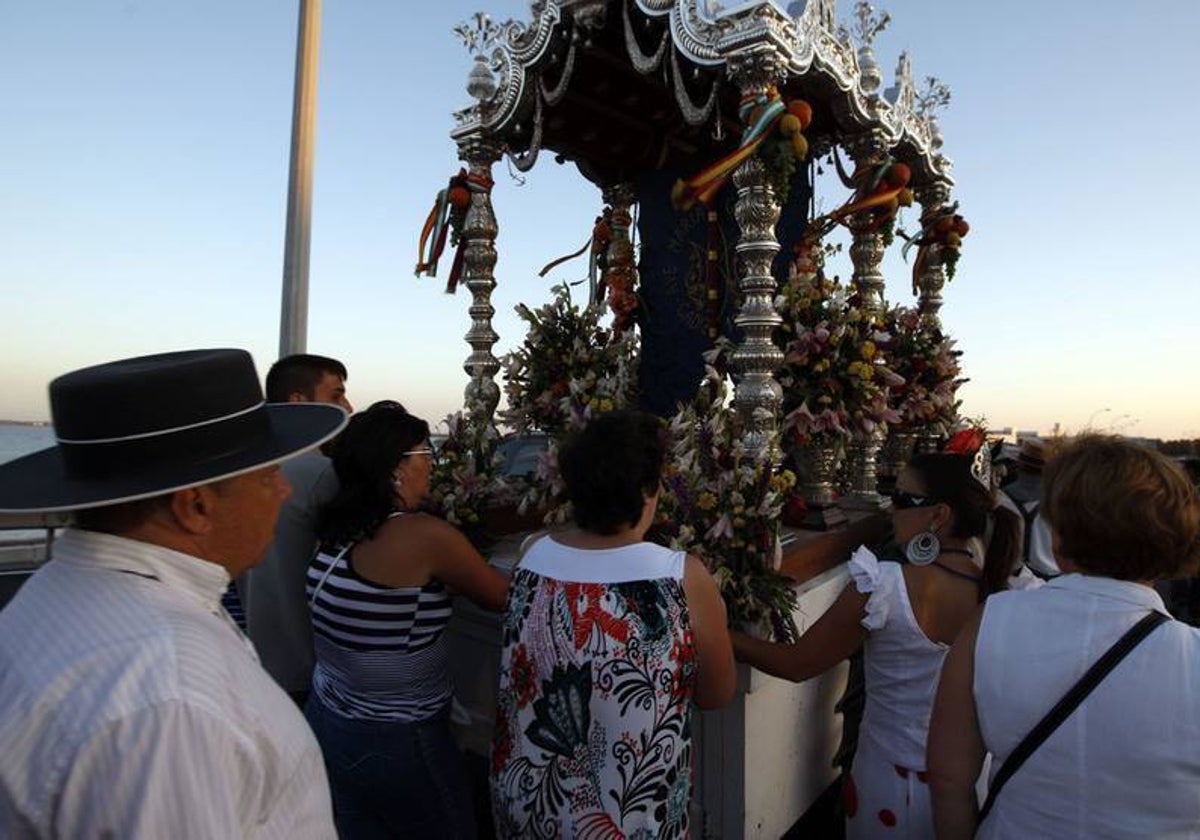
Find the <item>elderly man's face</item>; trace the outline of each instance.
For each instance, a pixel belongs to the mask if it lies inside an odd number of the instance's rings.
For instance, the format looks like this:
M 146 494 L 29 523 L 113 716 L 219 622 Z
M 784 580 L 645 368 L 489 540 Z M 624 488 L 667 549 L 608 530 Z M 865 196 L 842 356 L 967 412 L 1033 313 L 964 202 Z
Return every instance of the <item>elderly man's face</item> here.
M 232 577 L 257 564 L 262 560 L 274 537 L 274 530 L 281 506 L 291 492 L 291 486 L 277 464 L 219 482 L 212 486 L 218 498 L 218 503 L 213 513 L 214 526 L 213 537 L 219 548 L 219 556 Z

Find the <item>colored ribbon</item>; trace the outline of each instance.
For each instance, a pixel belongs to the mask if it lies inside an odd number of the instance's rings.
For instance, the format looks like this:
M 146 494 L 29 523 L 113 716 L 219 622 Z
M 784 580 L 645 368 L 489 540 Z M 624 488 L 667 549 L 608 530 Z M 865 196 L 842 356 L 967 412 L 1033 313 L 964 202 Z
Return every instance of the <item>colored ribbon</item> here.
M 600 272 L 600 259 L 605 253 L 613 238 L 611 222 L 612 210 L 606 206 L 601 216 L 596 217 L 591 237 L 583 246 L 574 252 L 552 260 L 539 271 L 539 277 L 543 277 L 554 268 L 589 252 L 588 280 L 589 284 L 589 301 L 594 302 L 603 299 L 604 289 L 604 282 Z
M 449 180 L 448 186 L 439 192 L 420 234 L 416 275 L 436 276 L 437 268 L 451 230 L 459 230 L 465 218 L 472 193 L 490 194 L 494 181 L 486 174 L 469 174 L 463 168 Z M 464 262 L 463 241 L 460 236 L 456 244 L 456 249 L 445 291 L 450 294 L 454 293 L 462 273 Z
M 679 209 L 688 209 L 698 202 L 707 207 L 739 166 L 757 152 L 763 141 L 787 109 L 777 90 L 771 88 L 765 93 L 743 99 L 739 113 L 744 121 L 753 115 L 756 109 L 760 109 L 757 117 L 744 133 L 739 148 L 686 181 L 678 181 L 672 192 L 672 201 Z

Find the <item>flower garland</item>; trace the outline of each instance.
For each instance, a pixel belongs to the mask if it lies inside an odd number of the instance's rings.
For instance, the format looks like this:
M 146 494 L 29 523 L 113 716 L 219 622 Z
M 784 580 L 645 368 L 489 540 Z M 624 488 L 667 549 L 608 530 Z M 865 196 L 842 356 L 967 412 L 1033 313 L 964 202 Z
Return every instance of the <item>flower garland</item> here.
M 776 640 L 793 641 L 798 635 L 792 615 L 797 599 L 790 581 L 774 572 L 780 557 L 779 522 L 786 499 L 796 480 L 791 471 L 774 472 L 770 463 L 747 456 L 744 448 L 745 428 L 740 414 L 726 407 L 729 390 L 724 368 L 733 345 L 723 338 L 715 349 L 705 354 L 706 372 L 704 383 L 692 404 L 683 408 L 670 422 L 671 449 L 663 479 L 665 490 L 660 500 L 658 526 L 669 538 L 671 547 L 698 555 L 712 572 L 724 597 L 732 623 L 770 628 Z
M 783 393 L 785 448 L 791 449 L 821 440 L 851 437 L 856 429 L 869 434 L 881 423 L 897 422 L 900 418 L 888 405 L 888 389 L 904 382 L 884 361 L 891 339 L 880 317 L 863 307 L 859 295 L 847 292 L 835 278 L 830 279 L 823 273 L 824 252 L 816 243 L 809 241 L 802 245 L 776 300 L 776 309 L 784 319 L 781 331 L 785 361 L 777 374 Z
M 551 302 L 534 310 L 520 303 L 515 310 L 529 328 L 521 346 L 506 356 L 505 391 L 508 406 L 499 416 L 518 434 L 542 431 L 550 437 L 550 446 L 539 462 L 534 481 L 522 499 L 522 510 L 533 504 L 550 507 L 549 521 L 560 522 L 568 517 L 562 484 L 557 474 L 557 443 L 568 433 L 582 426 L 595 414 L 633 405 L 636 389 L 638 346 L 637 332 L 630 330 L 618 335 L 602 326 L 603 307 L 595 304 L 581 309 L 572 303 L 567 285 L 556 285 Z
M 892 391 L 891 402 L 899 416 L 899 423 L 910 428 L 925 426 L 936 436 L 946 436 L 958 421 L 960 401 L 956 397 L 957 388 L 967 380 L 960 378 L 961 370 L 959 359 L 961 352 L 955 348 L 955 341 L 942 333 L 940 329 L 921 318 L 919 311 L 911 307 L 895 306 L 887 311 L 887 328 L 892 337 L 891 357 L 897 373 L 904 381 Z

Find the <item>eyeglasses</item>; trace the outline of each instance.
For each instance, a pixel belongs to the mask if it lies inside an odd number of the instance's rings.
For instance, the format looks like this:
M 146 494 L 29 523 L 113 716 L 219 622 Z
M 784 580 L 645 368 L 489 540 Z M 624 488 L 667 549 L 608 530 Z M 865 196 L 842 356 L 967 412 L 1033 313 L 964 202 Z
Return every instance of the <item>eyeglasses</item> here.
M 437 454 L 435 450 L 431 448 L 423 448 L 421 449 L 410 450 L 400 453 L 403 456 L 427 455 L 432 461 L 436 462 L 437 458 Z
M 931 497 L 914 494 L 906 491 L 896 490 L 889 494 L 894 508 L 898 510 L 910 509 L 934 506 L 940 503 Z

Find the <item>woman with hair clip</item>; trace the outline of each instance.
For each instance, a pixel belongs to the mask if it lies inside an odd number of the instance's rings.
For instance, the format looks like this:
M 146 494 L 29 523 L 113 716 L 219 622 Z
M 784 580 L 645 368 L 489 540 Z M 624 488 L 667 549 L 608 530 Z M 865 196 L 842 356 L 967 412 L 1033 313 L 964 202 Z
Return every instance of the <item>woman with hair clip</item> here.
M 444 521 L 419 511 L 429 489 L 434 454 L 426 422 L 407 413 L 397 402 L 381 402 L 354 416 L 338 439 L 331 459 L 340 485 L 337 495 L 321 511 L 317 528 L 321 545 L 309 568 L 307 580 L 313 619 L 316 665 L 306 715 L 324 753 L 341 838 L 475 838 L 470 786 L 448 724 L 453 688 L 448 670 L 445 628 L 451 614 L 451 588 L 488 610 L 502 610 L 507 592 L 508 579 L 485 561 L 460 532 Z
M 907 562 L 880 562 L 867 548 L 859 548 L 848 563 L 851 581 L 832 606 L 794 644 L 774 643 L 735 633 L 733 638 L 736 657 L 767 673 L 797 682 L 819 675 L 864 646 L 866 703 L 853 765 L 844 786 L 847 838 L 933 837 L 930 793 L 926 783 L 925 750 L 932 704 L 942 663 L 955 637 L 987 595 L 1003 588 L 1017 557 L 1017 520 L 1008 509 L 995 508 L 982 434 L 972 430 L 955 437 L 948 446 L 960 450 L 918 456 L 900 472 L 892 498 L 892 525 Z M 989 534 L 987 557 L 977 557 L 978 548 Z

